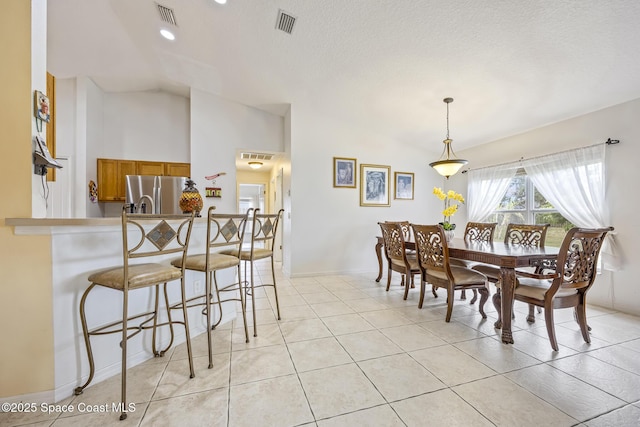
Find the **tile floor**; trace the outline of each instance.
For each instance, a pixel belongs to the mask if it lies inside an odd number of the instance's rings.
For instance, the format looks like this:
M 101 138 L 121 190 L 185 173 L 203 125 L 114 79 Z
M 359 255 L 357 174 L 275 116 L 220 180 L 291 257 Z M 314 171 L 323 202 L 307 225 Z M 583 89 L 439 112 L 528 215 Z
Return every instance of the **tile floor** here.
M 113 425 L 118 426 L 396 426 L 640 426 L 640 318 L 592 306 L 587 311 L 592 330 L 592 344 L 584 343 L 570 309 L 555 312 L 560 352 L 551 351 L 542 314 L 532 326 L 525 321 L 526 306 L 517 304 L 513 345 L 503 345 L 493 325 L 496 315 L 490 301 L 485 308 L 490 318 L 483 320 L 476 309 L 457 294 L 451 323 L 445 323 L 445 292 L 440 289 L 438 299 L 428 293 L 423 310 L 417 308 L 418 289 L 412 289 L 408 301 L 403 301 L 398 279 L 389 293 L 369 275 L 324 276 L 294 279 L 278 278 L 282 321 L 276 321 L 273 292 L 256 292 L 257 337 L 245 344 L 241 320 L 214 330 L 214 369 L 207 369 L 207 347 L 204 333 L 193 340 L 196 378 L 189 379 L 184 344 L 170 351 L 164 358 L 150 360 L 129 370 L 129 396 L 136 409 L 121 423 L 115 413 L 61 414 L 0 414 L 0 425 L 63 426 Z M 112 377 L 61 403 L 94 404 L 119 401 L 119 376 Z M 257 267 L 259 277 L 269 277 L 264 264 Z

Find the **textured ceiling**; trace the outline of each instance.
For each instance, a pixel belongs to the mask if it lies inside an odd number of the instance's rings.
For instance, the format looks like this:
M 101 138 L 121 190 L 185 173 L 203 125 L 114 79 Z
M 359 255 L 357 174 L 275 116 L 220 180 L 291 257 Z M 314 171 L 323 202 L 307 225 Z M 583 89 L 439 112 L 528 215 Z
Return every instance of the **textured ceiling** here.
M 450 129 L 456 151 L 634 99 L 640 97 L 640 0 L 540 0 L 534 1 L 498 0 L 229 0 L 225 6 L 210 0 L 158 0 L 159 4 L 175 10 L 177 39 L 171 43 L 158 35 L 162 24 L 154 0 L 48 0 L 48 69 L 59 78 L 89 75 L 104 91 L 161 90 L 188 95 L 190 86 L 281 115 L 289 104 L 308 104 L 320 114 L 334 116 L 387 136 L 393 141 L 439 152 L 446 132 L 444 97 L 456 99 L 450 106 Z M 274 29 L 279 8 L 297 17 L 292 35 Z

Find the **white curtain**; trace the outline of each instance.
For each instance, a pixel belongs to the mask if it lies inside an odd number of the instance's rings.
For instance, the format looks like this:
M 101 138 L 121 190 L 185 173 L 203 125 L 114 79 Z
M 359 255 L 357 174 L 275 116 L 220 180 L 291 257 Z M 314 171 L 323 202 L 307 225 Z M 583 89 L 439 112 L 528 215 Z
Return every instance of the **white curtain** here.
M 567 219 L 579 227 L 596 228 L 610 226 L 610 220 L 608 206 L 605 199 L 605 143 L 592 146 L 522 161 L 522 165 L 538 191 Z M 601 257 L 603 268 L 614 271 L 620 269 L 621 261 L 616 248 L 614 233 L 609 233 L 606 238 L 601 251 Z
M 468 210 L 468 221 L 480 222 L 484 221 L 489 215 L 493 213 L 503 197 L 512 179 L 515 175 L 518 168 L 518 164 L 514 164 L 483 168 L 468 171 L 468 198 L 467 202 Z

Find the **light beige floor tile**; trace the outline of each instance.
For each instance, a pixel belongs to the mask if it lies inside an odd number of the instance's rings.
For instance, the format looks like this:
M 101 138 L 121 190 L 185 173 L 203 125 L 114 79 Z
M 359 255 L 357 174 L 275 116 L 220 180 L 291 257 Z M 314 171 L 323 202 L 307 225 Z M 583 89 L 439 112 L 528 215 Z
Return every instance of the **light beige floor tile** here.
M 496 372 L 450 344 L 445 346 L 436 347 L 410 352 L 409 355 L 422 365 L 448 386 L 452 386 L 496 375 Z
M 577 424 L 576 420 L 570 417 L 558 409 L 502 376 L 496 376 L 454 387 L 452 390 L 497 426 L 570 426 Z
M 285 426 L 293 426 L 315 421 L 299 381 L 295 374 L 281 377 L 263 380 L 231 387 L 229 411 L 229 427 L 237 427 L 272 426 L 276 427 Z
M 331 336 L 331 333 L 320 319 L 308 319 L 306 320 L 294 321 L 282 323 L 280 326 L 282 333 L 286 342 L 289 343 L 306 340 L 322 338 Z
M 555 328 L 556 339 L 559 345 L 565 346 L 577 351 L 588 351 L 603 347 L 610 346 L 610 342 L 598 338 L 591 334 L 590 337 L 591 343 L 586 343 L 584 340 L 577 324 L 573 323 L 568 323 L 563 325 L 556 325 Z M 527 330 L 530 332 L 546 339 L 549 346 L 547 327 L 537 327 Z
M 408 325 L 413 323 L 413 321 L 395 311 L 396 310 L 389 309 L 385 310 L 375 311 L 370 311 L 359 314 L 366 320 L 374 326 L 378 328 L 384 328 L 404 325 Z
M 277 345 L 273 346 L 263 347 L 243 351 L 233 352 L 231 360 L 231 384 L 234 385 L 287 375 L 291 374 L 295 372 L 294 367 L 289 356 L 287 349 L 284 345 Z
M 216 426 L 223 427 L 227 426 L 228 398 L 228 388 L 223 388 L 176 397 L 169 399 L 155 401 L 150 403 L 146 413 L 140 425 L 142 427 L 171 426 Z
M 417 324 L 447 342 L 451 343 L 481 338 L 487 336 L 480 332 L 461 323 L 452 320 L 452 321 L 448 323 L 444 321 L 444 317 L 439 321 L 432 321 Z
M 368 298 L 366 294 L 359 290 L 354 288 L 350 289 L 338 290 L 332 290 L 332 293 L 342 301 L 355 300 L 359 299 Z
M 357 312 L 360 313 L 368 311 L 381 310 L 389 308 L 389 307 L 375 300 L 376 299 L 366 297 L 361 299 L 345 300 L 344 302 L 350 307 Z
M 0 403 L 9 403 L 10 405 L 7 409 L 3 406 L 0 412 L 0 426 L 12 426 L 38 424 L 50 425 L 55 418 L 72 408 L 73 412 L 65 414 L 69 416 L 73 415 L 77 415 L 78 411 L 73 402 L 75 396 L 73 396 L 51 405 L 59 405 L 59 408 L 51 408 L 47 403 L 43 411 L 41 403 L 25 402 L 6 402 L 0 397 Z
M 308 304 L 302 296 L 296 292 L 296 294 L 286 295 L 278 295 L 279 299 L 279 305 L 281 309 L 289 307 L 300 306 L 308 306 Z
M 126 419 L 121 421 L 119 418 L 122 413 L 120 407 L 113 407 L 110 402 L 96 407 L 86 406 L 75 407 L 74 413 L 64 415 L 73 415 L 58 418 L 53 424 L 45 424 L 58 427 L 79 427 L 99 425 L 100 426 L 112 426 L 114 427 L 126 425 L 138 426 L 140 422 L 145 414 L 147 409 L 148 403 L 132 404 L 128 407 Z M 29 427 L 34 427 L 30 423 Z
M 343 427 L 364 426 L 373 427 L 377 426 L 384 427 L 404 427 L 405 425 L 389 405 L 381 405 L 373 408 L 357 411 L 352 413 L 318 421 L 318 427 Z
M 438 425 L 452 427 L 456 426 L 465 427 L 484 427 L 493 425 L 470 405 L 449 389 L 445 389 L 390 404 L 408 427 L 422 427 L 426 425 Z
M 289 344 L 288 349 L 297 371 L 300 372 L 346 364 L 354 361 L 334 337 L 330 337 L 314 340 L 303 341 Z
M 640 355 L 635 351 L 622 346 L 623 345 L 614 345 L 614 346 L 598 349 L 587 353 L 591 356 L 610 364 L 634 373 L 635 374 L 640 375 Z
M 438 346 L 446 344 L 446 342 L 444 341 L 425 329 L 417 325 L 412 324 L 388 328 L 379 329 L 382 333 L 397 345 L 404 351 L 411 351 Z
M 294 284 L 294 286 L 298 293 L 301 295 L 312 293 L 324 292 L 328 291 L 321 284 L 317 283 L 311 283 L 307 284 Z
M 317 314 L 313 311 L 309 305 L 300 305 L 302 306 L 280 307 L 281 315 L 281 321 L 282 323 L 290 321 L 302 320 L 307 319 L 318 318 Z
M 297 287 L 301 285 L 313 285 L 321 283 L 314 277 L 299 277 L 297 278 L 291 278 L 290 281 L 293 285 Z
M 256 324 L 259 325 L 273 324 L 277 323 L 277 316 L 274 310 L 270 309 L 256 309 L 255 315 L 256 319 Z M 253 324 L 253 313 L 250 308 L 246 313 L 247 321 L 248 328 L 251 329 Z M 234 329 L 244 329 L 244 324 L 240 317 L 234 324 Z
M 636 316 L 620 313 L 615 313 L 608 315 L 604 315 L 591 318 L 588 318 L 588 324 L 592 328 L 591 332 L 592 336 L 596 337 L 611 343 L 619 343 L 640 338 L 640 319 Z
M 640 400 L 640 376 L 611 365 L 607 363 L 586 354 L 580 354 L 549 362 L 553 366 L 577 378 L 629 403 Z
M 584 424 L 589 427 L 620 427 L 627 426 L 631 427 L 640 425 L 640 408 L 630 405 L 628 405 L 600 416 L 585 422 Z
M 314 304 L 330 302 L 339 301 L 338 297 L 332 293 L 328 291 L 319 292 L 306 294 L 302 295 L 303 299 L 309 304 Z
M 431 321 L 441 321 L 444 319 L 439 312 L 435 312 L 434 310 L 424 308 L 422 309 L 418 309 L 417 306 L 408 306 L 410 307 L 393 308 L 394 311 L 411 320 L 415 323 L 421 323 Z
M 322 286 L 327 290 L 335 294 L 335 292 L 348 291 L 357 291 L 357 289 L 346 281 L 336 281 L 332 282 L 322 282 Z
M 495 329 L 494 324 L 497 319 L 497 317 L 488 314 L 487 318 L 482 318 L 481 314 L 475 313 L 474 315 L 457 317 L 455 318 L 455 322 L 463 324 L 484 334 L 488 336 L 494 337 L 500 339 L 501 337 L 501 329 Z
M 184 364 L 182 360 L 169 363 L 151 400 L 157 400 L 219 388 L 223 388 L 229 386 L 230 363 L 228 354 L 222 354 L 213 356 L 213 366 L 210 370 L 208 367 L 208 356 L 194 358 L 195 372 L 195 378 L 184 375 Z
M 399 347 L 377 330 L 373 331 L 368 331 L 338 336 L 337 338 L 340 343 L 355 361 L 358 361 L 401 353 L 402 351 Z
M 629 341 L 618 345 L 620 345 L 620 346 L 634 351 L 640 353 L 640 339 L 636 339 L 636 340 Z
M 376 387 L 379 392 L 383 395 L 388 402 L 391 402 L 438 390 L 447 386 L 435 377 L 421 365 L 406 354 L 400 354 L 357 362 L 367 377 Z
M 127 370 L 127 402 L 140 403 L 150 401 L 152 395 L 166 367 L 164 364 L 142 364 Z M 90 385 L 84 392 L 73 400 L 74 405 L 81 403 L 89 405 L 100 405 L 106 402 L 117 402 L 121 401 L 121 376 L 118 374 L 94 385 Z M 182 374 L 188 379 L 190 375 L 188 359 L 176 361 L 178 367 L 182 367 Z
M 355 363 L 305 372 L 299 374 L 302 385 L 316 419 L 322 419 L 376 406 L 385 403 L 384 399 Z
M 252 333 L 254 328 L 250 328 L 249 333 L 250 342 L 246 343 L 245 340 L 245 334 L 243 329 L 234 329 L 232 337 L 232 351 L 239 351 L 248 349 L 281 344 L 284 344 L 284 339 L 278 324 L 258 325 L 258 336 L 254 337 Z
M 584 421 L 599 415 L 624 406 L 624 402 L 551 366 L 544 364 L 519 370 L 505 375 L 508 378 L 577 420 Z
M 312 304 L 311 307 L 316 313 L 320 317 L 334 316 L 337 315 L 352 313 L 355 311 L 341 301 L 337 301 L 335 302 L 322 303 L 316 304 Z
M 322 319 L 329 330 L 336 336 L 341 335 L 371 330 L 376 328 L 368 322 L 360 315 L 355 313 L 353 314 L 349 314 L 327 317 Z
M 502 373 L 520 369 L 540 363 L 540 361 L 516 349 L 512 346 L 488 337 L 487 338 L 479 339 L 456 343 L 455 346 L 497 372 Z
M 577 351 L 565 346 L 559 344 L 559 348 L 558 352 L 553 350 L 548 339 L 532 333 L 528 331 L 521 330 L 513 332 L 514 343 L 512 347 L 540 361 L 549 361 L 577 354 Z M 501 336 L 493 337 L 501 343 Z

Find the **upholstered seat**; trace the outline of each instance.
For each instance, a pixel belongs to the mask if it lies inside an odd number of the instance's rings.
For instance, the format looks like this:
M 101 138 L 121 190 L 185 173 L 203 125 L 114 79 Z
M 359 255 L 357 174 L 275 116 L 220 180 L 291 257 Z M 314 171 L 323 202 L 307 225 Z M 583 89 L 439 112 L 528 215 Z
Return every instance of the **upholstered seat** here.
M 454 299 L 454 291 L 470 289 L 477 290 L 480 294 L 479 311 L 483 318 L 487 318 L 483 307 L 489 296 L 488 284 L 486 276 L 474 270 L 450 264 L 449 251 L 442 225 L 420 225 L 412 224 L 416 245 L 421 277 L 421 286 L 419 304 L 420 309 L 423 305 L 426 283 L 430 283 L 434 289 L 440 287 L 447 289 L 447 307 L 446 322 L 449 322 L 452 315 Z
M 208 268 L 216 270 L 237 266 L 239 265 L 240 261 L 238 257 L 231 255 L 219 253 L 214 253 L 209 255 L 209 259 Z M 191 270 L 204 272 L 207 271 L 207 258 L 206 254 L 201 254 L 197 255 L 192 255 L 187 257 L 185 263 L 186 269 Z M 177 259 L 172 262 L 173 265 L 177 267 L 182 267 L 182 259 Z
M 165 256 L 180 254 L 180 261 L 185 260 L 191 235 L 194 215 L 158 215 L 128 214 L 123 209 L 122 218 L 122 242 L 123 264 L 92 273 L 88 278 L 90 285 L 83 294 L 80 301 L 80 317 L 90 369 L 89 376 L 85 383 L 74 390 L 75 395 L 82 394 L 85 388 L 92 382 L 95 372 L 94 356 L 91 343 L 91 336 L 110 334 L 121 334 L 120 346 L 121 356 L 121 420 L 127 418 L 127 341 L 145 329 L 153 329 L 152 346 L 153 354 L 158 357 L 163 356 L 173 343 L 174 337 L 173 324 L 180 324 L 184 325 L 190 376 L 195 377 L 185 296 L 185 269 L 158 262 L 136 263 L 140 259 L 147 259 L 151 261 L 164 261 Z M 123 293 L 121 317 L 113 322 L 90 329 L 87 322 L 86 302 L 91 293 L 97 287 L 109 288 Z M 129 314 L 129 293 L 145 288 L 151 288 L 154 294 L 153 307 L 142 313 Z M 167 289 L 167 283 L 180 280 L 180 305 L 182 309 L 182 320 L 172 319 Z M 169 342 L 163 350 L 157 349 L 156 334 L 157 329 L 164 326 L 169 326 Z M 160 284 L 164 286 L 164 300 L 167 307 L 166 321 L 159 321 L 163 318 L 159 310 Z

